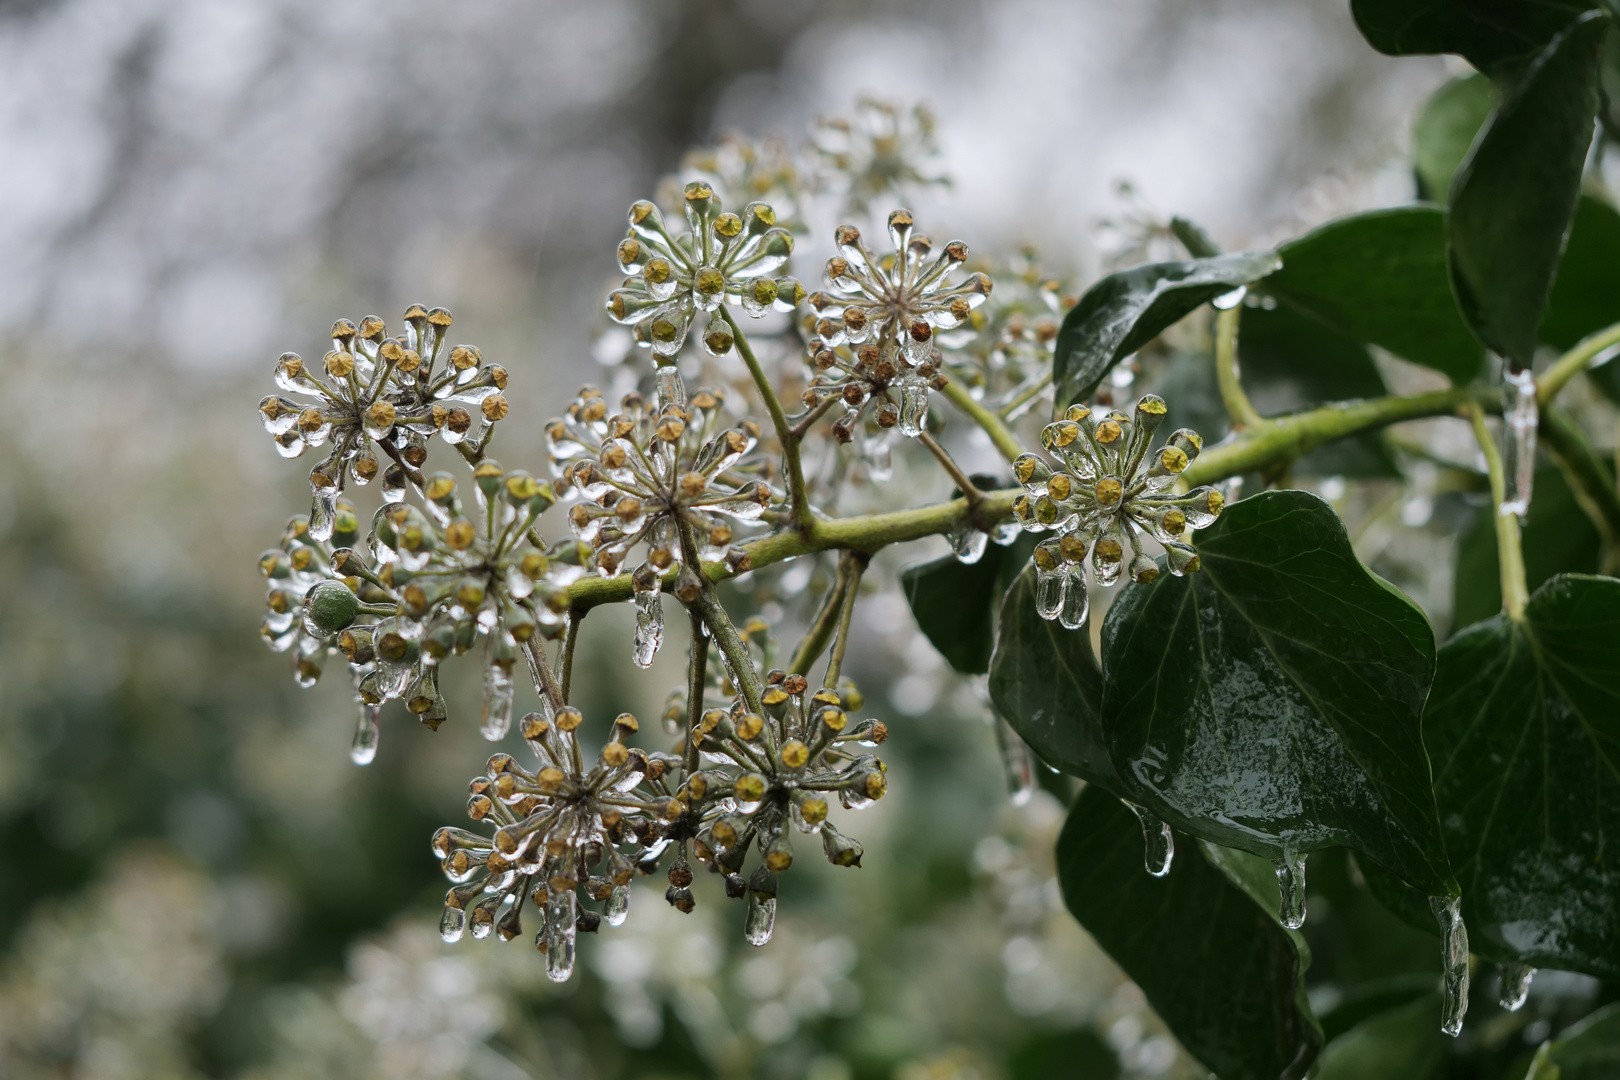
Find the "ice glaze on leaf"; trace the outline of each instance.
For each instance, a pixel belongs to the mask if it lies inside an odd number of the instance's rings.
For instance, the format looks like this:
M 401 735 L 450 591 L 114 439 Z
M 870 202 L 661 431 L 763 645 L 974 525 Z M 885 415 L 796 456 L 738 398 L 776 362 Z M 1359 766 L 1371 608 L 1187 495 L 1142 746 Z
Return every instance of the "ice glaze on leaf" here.
M 1209 840 L 1272 858 L 1341 845 L 1365 852 L 1432 896 L 1456 893 L 1437 818 L 1419 723 L 1436 656 L 1430 627 L 1417 607 L 1357 561 L 1342 523 L 1326 503 L 1306 491 L 1273 491 L 1236 503 L 1196 541 L 1204 568 L 1181 579 L 1163 575 L 1149 586 L 1128 586 L 1109 612 L 1103 630 L 1103 725 L 1110 756 L 1131 797 L 1177 827 Z
M 1117 789 L 1118 783 L 1102 742 L 1101 727 L 1102 675 L 1092 650 L 1088 627 L 1072 631 L 1041 617 L 1036 609 L 1033 567 L 1026 565 L 1005 596 L 999 619 L 999 631 L 989 673 L 989 693 L 997 710 L 1036 753 L 1053 767 L 1091 782 Z
M 1358 214 L 1338 219 L 1280 247 L 1284 267 L 1266 279 L 1263 287 L 1284 302 L 1358 340 L 1381 346 L 1414 363 L 1440 371 L 1461 385 L 1480 373 L 1484 352 L 1459 314 L 1447 275 L 1444 211 L 1432 206 L 1410 206 Z
M 1479 952 L 1515 956 L 1535 966 L 1586 972 L 1606 978 L 1620 977 L 1620 863 L 1613 850 L 1620 831 L 1620 579 L 1562 574 L 1532 595 L 1521 625 L 1502 615 L 1463 630 L 1441 648 L 1434 686 L 1424 714 L 1424 737 L 1433 757 L 1436 792 L 1446 840 L 1463 892 L 1463 912 Z
M 1091 286 L 1064 319 L 1055 346 L 1053 377 L 1059 403 L 1065 404 L 1089 398 L 1114 365 L 1203 304 L 1238 287 L 1259 280 L 1282 265 L 1274 252 L 1257 252 L 1183 261 L 1148 264 L 1110 274 Z
M 1142 872 L 1142 830 L 1133 814 L 1105 791 L 1089 785 L 1077 799 L 1057 844 L 1058 877 L 1068 909 L 1133 980 L 1187 1051 L 1224 1080 L 1273 1080 L 1303 1077 L 1317 1054 L 1322 1039 L 1305 999 L 1303 976 L 1310 957 L 1301 937 L 1290 932 L 1208 860 L 1197 844 L 1177 856 L 1168 875 L 1157 879 Z
M 1608 20 L 1594 11 L 1579 18 L 1550 43 L 1488 121 L 1456 175 L 1448 205 L 1447 234 L 1451 279 L 1460 309 L 1477 337 L 1494 351 L 1526 367 L 1533 357 L 1538 331 L 1576 203 L 1599 100 L 1597 76 L 1598 50 Z

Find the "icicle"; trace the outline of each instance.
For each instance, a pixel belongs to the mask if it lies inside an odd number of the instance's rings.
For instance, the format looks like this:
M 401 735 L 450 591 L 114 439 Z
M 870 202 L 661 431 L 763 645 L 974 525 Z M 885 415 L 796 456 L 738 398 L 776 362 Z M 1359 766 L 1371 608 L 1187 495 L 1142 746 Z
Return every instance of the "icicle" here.
M 954 555 L 960 563 L 971 565 L 979 561 L 988 547 L 989 534 L 968 525 L 962 529 L 949 533 L 947 538 Z
M 463 908 L 447 904 L 441 916 L 440 931 L 442 939 L 448 943 L 455 943 L 461 938 L 464 932 L 466 920 L 466 915 Z
M 485 667 L 483 684 L 484 694 L 480 731 L 488 741 L 497 741 L 505 737 L 511 726 L 515 688 L 511 661 L 498 658 L 491 660 Z
M 1035 599 L 1037 612 L 1041 618 L 1049 621 L 1056 618 L 1063 604 L 1063 575 L 1059 569 L 1046 570 L 1037 565 L 1036 570 Z
M 1171 871 L 1174 855 L 1174 839 L 1170 826 L 1143 807 L 1125 800 L 1121 800 L 1138 818 L 1142 826 L 1144 839 L 1144 865 L 1150 876 L 1164 877 Z
M 1452 1036 L 1460 1034 L 1467 1009 L 1470 977 L 1468 939 L 1460 908 L 1460 897 L 1431 897 L 1429 902 L 1440 928 L 1442 939 L 1442 959 L 1444 980 L 1442 1010 L 1442 1032 Z
M 762 865 L 752 875 L 748 885 L 747 906 L 744 927 L 744 938 L 750 945 L 763 946 L 770 940 L 774 928 L 777 900 L 777 887 L 775 875 Z
M 1537 969 L 1528 965 L 1520 963 L 1503 965 L 1500 972 L 1501 984 L 1500 1005 L 1508 1011 L 1517 1011 L 1522 1007 L 1527 999 L 1533 977 Z
M 1280 892 L 1279 920 L 1289 929 L 1298 929 L 1304 924 L 1306 916 L 1306 902 L 1305 881 L 1306 855 L 1285 853 L 1285 858 L 1273 861 Z
M 547 947 L 547 974 L 550 981 L 562 983 L 571 977 L 575 962 L 577 910 L 575 893 L 571 889 L 549 894 L 546 907 L 545 939 Z
M 1505 496 L 1498 513 L 1516 515 L 1522 519 L 1526 516 L 1531 498 L 1539 417 L 1534 376 L 1529 369 L 1518 372 L 1504 370 L 1503 463 L 1505 478 Z
M 904 385 L 900 390 L 901 402 L 898 428 L 903 435 L 913 438 L 921 435 L 926 426 L 929 408 L 929 391 L 927 385 L 919 381 Z
M 1014 806 L 1024 806 L 1031 800 L 1035 787 L 1035 775 L 1029 751 L 1023 741 L 1005 720 L 992 710 L 989 715 L 995 734 L 1002 761 L 1010 800 Z
M 633 592 L 637 624 L 633 642 L 633 661 L 638 667 L 645 668 L 649 667 L 661 646 L 664 626 L 663 618 L 662 595 L 659 587 L 644 591 L 638 588 Z
M 603 915 L 605 922 L 610 926 L 616 927 L 624 923 L 627 918 L 630 894 L 629 886 L 613 886 L 612 891 L 605 905 Z
M 335 528 L 337 488 L 335 484 L 328 489 L 314 490 L 310 516 L 308 522 L 308 534 L 312 539 L 322 542 L 330 540 Z
M 1072 566 L 1062 572 L 1061 601 L 1058 613 L 1058 620 L 1065 629 L 1076 630 L 1085 625 L 1089 610 L 1089 596 L 1083 571 L 1080 566 Z
M 672 404 L 684 410 L 686 405 L 686 394 L 683 381 L 675 364 L 660 365 L 656 371 L 655 405 L 660 412 Z
M 354 764 L 363 766 L 371 763 L 376 755 L 380 738 L 380 706 L 367 704 L 362 701 L 359 705 L 359 718 L 350 753 Z

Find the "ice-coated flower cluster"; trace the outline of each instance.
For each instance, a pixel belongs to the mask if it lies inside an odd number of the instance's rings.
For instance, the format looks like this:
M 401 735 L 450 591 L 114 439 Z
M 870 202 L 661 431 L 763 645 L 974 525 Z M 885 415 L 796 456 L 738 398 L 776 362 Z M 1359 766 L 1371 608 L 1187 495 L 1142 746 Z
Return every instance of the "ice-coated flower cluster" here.
M 405 330 L 399 337 L 390 336 L 382 319 L 372 316 L 355 323 L 341 318 L 331 328 L 332 350 L 325 354 L 320 373 L 296 353 L 284 353 L 277 362 L 273 378 L 282 391 L 314 399 L 313 404 L 271 394 L 258 404 L 262 422 L 284 457 L 297 457 L 309 449 L 331 445 L 331 451 L 310 473 L 313 502 L 308 528 L 313 539 L 324 541 L 332 535 L 335 504 L 349 479 L 362 486 L 376 477 L 381 466 L 371 444 L 379 446 L 395 463 L 384 472 L 384 498 L 397 502 L 426 459 L 426 441 L 436 435 L 453 444 L 464 444 L 473 458 L 486 444 L 493 427 L 508 411 L 505 368 L 483 364 L 478 348 L 461 344 L 445 350 L 452 317 L 446 309 L 411 305 L 404 314 Z M 471 409 L 476 409 L 485 423 L 477 433 Z
M 939 155 L 935 136 L 936 120 L 930 108 L 920 104 L 908 109 L 895 103 L 870 97 L 861 97 L 852 116 L 819 117 L 811 128 L 811 145 L 824 186 L 839 188 L 849 211 L 863 214 L 873 202 L 891 195 L 914 195 L 924 188 L 948 186 L 950 182 L 939 168 Z
M 1044 273 L 1032 249 L 1026 249 L 996 272 L 997 288 L 987 302 L 973 312 L 968 325 L 977 333 L 960 349 L 946 354 L 948 374 L 965 385 L 972 396 L 1011 421 L 1025 414 L 1036 402 L 1051 399 L 1051 372 L 1057 337 L 1065 314 L 1079 299 L 1063 282 Z
M 377 748 L 379 707 L 385 700 L 400 699 L 426 725 L 436 729 L 448 715 L 439 686 L 440 660 L 481 648 L 484 666 L 482 732 L 490 740 L 502 738 L 510 726 L 515 685 L 513 673 L 519 654 L 561 631 L 570 598 L 566 586 L 590 569 L 590 551 L 572 540 L 547 547 L 532 528 L 539 515 L 556 501 L 549 484 L 485 458 L 472 471 L 472 501 L 469 506 L 454 475 L 438 471 L 423 477 L 420 507 L 406 501 L 383 503 L 363 544 L 353 508 L 339 502 L 330 540 L 316 539 L 306 518 L 293 518 L 278 548 L 261 555 L 260 566 L 269 586 L 263 636 L 276 651 L 293 651 L 299 684 L 312 685 L 332 655 L 342 655 L 355 683 L 361 714 L 352 754 L 358 763 L 370 762 Z
M 817 313 L 807 351 L 819 373 L 804 393 L 804 403 L 811 408 L 836 398 L 845 408 L 834 426 L 834 434 L 846 443 L 867 406 L 877 402 L 875 418 L 880 428 L 898 427 L 903 434 L 915 438 L 926 426 L 930 391 L 945 386 L 937 345 L 953 343 L 939 341 L 936 332 L 964 327 L 973 311 L 987 299 L 993 287 L 988 276 L 977 272 L 956 283 L 951 276 L 968 259 L 967 245 L 953 240 L 935 256 L 930 239 L 914 232 L 912 213 L 901 208 L 889 214 L 887 231 L 895 252 L 880 259 L 867 249 L 857 228 L 846 223 L 834 232 L 838 254 L 828 261 L 825 273 L 826 291 L 811 294 L 806 300 Z
M 766 480 L 767 462 L 754 452 L 761 430 L 751 420 L 723 427 L 722 395 L 703 388 L 688 396 L 675 368 L 660 368 L 654 402 L 633 393 L 621 399 L 619 412 L 610 413 L 608 403 L 594 387 L 584 387 L 565 415 L 547 425 L 552 464 L 563 496 L 574 500 L 568 516 L 577 537 L 593 547 L 596 570 L 604 577 L 617 577 L 633 549 L 644 548 L 644 560 L 631 571 L 639 622 L 633 657 L 639 666 L 649 666 L 662 640 L 662 590 L 664 573 L 676 568 L 675 594 L 683 601 L 692 600 L 701 587 L 700 562 L 724 562 L 732 572 L 745 568 L 746 552 L 733 546 L 734 524 L 758 521 L 777 497 Z
M 621 287 L 610 294 L 606 306 L 612 320 L 631 327 L 638 343 L 650 348 L 662 365 L 681 350 L 698 311 L 708 315 L 700 340 L 711 355 L 725 355 L 734 345 L 734 336 L 720 313 L 722 303 L 739 306 L 752 317 L 761 317 L 771 310 L 793 311 L 804 298 L 804 287 L 792 277 L 769 277 L 786 262 L 793 248 L 792 234 L 776 225 L 776 212 L 766 203 L 749 203 L 740 214 L 722 211 L 721 202 L 709 184 L 699 181 L 687 184 L 683 194 L 684 214 L 689 231 L 677 237 L 669 231 L 661 211 L 651 201 L 638 201 L 628 210 L 629 230 L 617 253 L 621 268 L 628 276 Z
M 1026 531 L 1057 534 L 1041 541 L 1034 551 L 1038 613 L 1074 629 L 1084 623 L 1089 608 L 1084 569 L 1089 562 L 1094 583 L 1109 587 L 1118 581 L 1129 558 L 1129 574 L 1137 583 L 1151 582 L 1159 572 L 1156 560 L 1142 548 L 1141 534 L 1151 535 L 1164 549 L 1170 571 L 1178 576 L 1199 569 L 1199 554 L 1188 542 L 1191 530 L 1210 526 L 1224 507 L 1224 497 L 1213 487 L 1201 487 L 1179 495 L 1170 490 L 1203 446 L 1200 437 L 1189 429 L 1177 429 L 1160 449 L 1150 453 L 1153 435 L 1168 410 L 1163 398 L 1148 394 L 1137 402 L 1132 417 L 1116 410 L 1100 416 L 1084 404 L 1071 405 L 1062 419 L 1042 429 L 1041 442 L 1059 463 L 1057 468 L 1039 454 L 1027 453 L 1014 460 L 1014 475 L 1026 491 L 1014 501 L 1014 515 Z

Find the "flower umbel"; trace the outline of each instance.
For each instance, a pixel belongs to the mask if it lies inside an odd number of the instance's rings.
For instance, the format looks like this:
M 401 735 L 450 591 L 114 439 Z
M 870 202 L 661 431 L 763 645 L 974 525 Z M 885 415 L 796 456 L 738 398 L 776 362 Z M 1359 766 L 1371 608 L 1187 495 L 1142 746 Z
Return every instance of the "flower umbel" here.
M 1071 405 L 1064 418 L 1043 428 L 1041 442 L 1064 466 L 1056 470 L 1041 456 L 1026 452 L 1014 461 L 1014 475 L 1027 491 L 1015 500 L 1013 513 L 1026 531 L 1057 533 L 1039 543 L 1034 554 L 1037 610 L 1044 617 L 1077 629 L 1089 612 L 1084 569 L 1089 559 L 1093 581 L 1107 587 L 1119 581 L 1129 551 L 1129 572 L 1133 580 L 1147 584 L 1158 574 L 1157 561 L 1142 549 L 1141 534 L 1148 533 L 1164 548 L 1169 568 L 1176 576 L 1199 569 L 1199 554 L 1187 541 L 1190 530 L 1210 526 L 1224 507 L 1224 497 L 1213 487 L 1201 487 L 1179 496 L 1169 490 L 1201 449 L 1202 439 L 1189 429 L 1177 429 L 1157 452 L 1149 453 L 1153 434 L 1168 410 L 1162 398 L 1149 394 L 1138 401 L 1132 417 L 1116 410 L 1100 417 L 1085 405 Z

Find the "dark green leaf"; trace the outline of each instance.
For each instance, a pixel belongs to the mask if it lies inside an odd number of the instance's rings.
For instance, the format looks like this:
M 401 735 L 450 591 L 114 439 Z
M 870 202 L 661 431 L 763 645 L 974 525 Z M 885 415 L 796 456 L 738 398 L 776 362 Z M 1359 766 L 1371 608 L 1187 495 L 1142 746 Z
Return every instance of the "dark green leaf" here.
M 1116 1055 L 1104 1040 L 1091 1029 L 1083 1028 L 1060 1032 L 1043 1032 L 1024 1042 L 1012 1055 L 1007 1070 L 1008 1080 L 1051 1080 L 1057 1076 L 1069 1080 L 1113 1080 L 1118 1076 L 1120 1068 Z
M 1100 724 L 1102 679 L 1087 629 L 1066 630 L 1058 622 L 1043 620 L 1035 609 L 1033 570 L 1026 566 L 1005 596 L 998 623 L 999 631 L 989 671 L 989 691 L 994 707 L 1045 762 L 1072 775 L 1113 788 L 1118 784 L 1102 743 Z
M 1531 62 L 1549 40 L 1592 4 L 1584 0 L 1351 0 L 1351 10 L 1358 28 L 1374 49 L 1389 55 L 1455 53 L 1464 56 L 1477 68 L 1493 76 L 1513 74 Z
M 1432 206 L 1411 206 L 1354 215 L 1331 222 L 1278 249 L 1284 260 L 1283 269 L 1267 278 L 1263 287 L 1288 304 L 1358 340 L 1376 344 L 1412 362 L 1439 370 L 1459 384 L 1473 379 L 1482 366 L 1483 352 L 1459 314 L 1449 283 L 1446 259 L 1444 212 Z
M 1620 212 L 1604 198 L 1585 193 L 1579 199 L 1566 246 L 1540 328 L 1540 340 L 1565 351 L 1590 334 L 1620 321 Z
M 1431 1007 L 1438 1013 L 1439 1003 L 1434 997 L 1436 977 L 1431 972 L 1387 977 L 1356 985 L 1318 1018 L 1329 1046 L 1341 1036 L 1376 1016 L 1404 1007 L 1424 997 L 1434 1002 Z M 1432 969 L 1433 963 L 1433 947 L 1425 939 L 1422 952 Z M 1405 934 L 1409 929 L 1396 923 L 1398 933 Z M 1369 941 L 1365 943 L 1376 947 L 1377 942 Z M 1313 960 L 1317 953 L 1313 947 Z
M 1448 250 L 1452 284 L 1461 310 L 1479 340 L 1498 353 L 1525 367 L 1533 357 L 1539 326 L 1573 214 L 1599 100 L 1597 84 L 1597 51 L 1608 20 L 1596 12 L 1580 18 L 1551 42 L 1485 126 L 1459 170 L 1451 191 L 1447 222 Z
M 1246 308 L 1242 318 L 1238 346 L 1242 383 L 1256 409 L 1264 416 L 1281 415 L 1330 402 L 1381 396 L 1388 391 L 1368 349 L 1359 341 L 1288 307 L 1279 306 L 1270 311 L 1263 307 Z M 1379 432 L 1369 432 L 1317 448 L 1294 462 L 1295 473 L 1307 476 L 1340 475 L 1358 478 L 1395 476 L 1399 474 Z
M 1433 689 L 1424 714 L 1424 738 L 1433 755 L 1436 797 L 1442 810 L 1446 842 L 1462 885 L 1463 911 L 1475 950 L 1493 956 L 1514 956 L 1534 966 L 1580 971 L 1608 978 L 1620 977 L 1620 863 L 1607 848 L 1620 829 L 1620 579 L 1565 574 L 1546 583 L 1531 597 L 1522 624 L 1503 616 L 1463 629 L 1442 648 Z
M 1302 1077 L 1317 1054 L 1321 1038 L 1305 1000 L 1303 974 L 1310 960 L 1299 937 L 1289 932 L 1207 860 L 1197 844 L 1179 853 L 1166 878 L 1152 878 L 1143 871 L 1141 827 L 1132 813 L 1100 788 L 1088 787 L 1080 795 L 1059 838 L 1057 852 L 1059 878 L 1066 904 L 1082 925 L 1134 981 L 1185 1048 L 1223 1080 L 1273 1080 Z
M 1176 262 L 1149 264 L 1111 274 L 1094 284 L 1065 317 L 1056 342 L 1053 375 L 1059 401 L 1065 404 L 1088 398 L 1114 365 L 1201 305 L 1236 288 L 1262 278 L 1281 265 L 1273 252 L 1258 252 Z
M 1132 797 L 1172 824 L 1210 840 L 1274 859 L 1340 845 L 1363 851 L 1433 895 L 1456 893 L 1439 830 L 1419 722 L 1436 655 L 1429 625 L 1414 604 L 1358 562 L 1342 523 L 1326 503 L 1308 492 L 1273 490 L 1235 504 L 1197 539 L 1203 570 L 1180 579 L 1165 574 L 1149 586 L 1128 586 L 1109 611 L 1103 630 L 1105 735 L 1111 759 Z
M 1414 127 L 1413 167 L 1420 186 L 1421 197 L 1429 201 L 1444 204 L 1447 200 L 1453 176 L 1465 157 L 1477 134 L 1500 99 L 1500 95 L 1487 77 L 1478 73 L 1456 78 L 1445 84 L 1430 98 Z
M 1007 587 L 1033 551 L 1034 536 L 1023 536 L 1007 548 L 991 543 L 977 563 L 964 565 L 953 554 L 906 569 L 901 577 L 904 593 L 922 632 L 955 670 L 968 675 L 988 672 L 994 637 L 995 616 Z
M 1620 1073 L 1620 1004 L 1611 1004 L 1593 1013 L 1564 1031 L 1555 1039 L 1544 1045 L 1543 1053 L 1537 1057 L 1543 1071 L 1532 1070 L 1526 1080 L 1611 1080 Z M 1555 1072 L 1547 1066 L 1556 1066 Z
M 1599 82 L 1603 103 L 1599 116 L 1600 121 L 1611 139 L 1620 138 L 1620 28 L 1611 24 L 1605 35 L 1600 61 Z
M 1531 508 L 1522 535 L 1527 584 L 1532 591 L 1557 573 L 1595 573 L 1599 566 L 1601 539 L 1591 520 L 1578 504 L 1559 470 L 1551 467 L 1536 472 Z M 1458 628 L 1496 616 L 1502 609 L 1493 506 L 1485 506 L 1459 541 L 1454 580 L 1452 626 Z
M 1407 1004 L 1365 1020 L 1324 1047 L 1315 1080 L 1366 1080 L 1377 1077 L 1423 1080 L 1436 1074 L 1450 1042 L 1439 1027 L 1440 1000 L 1432 991 Z

